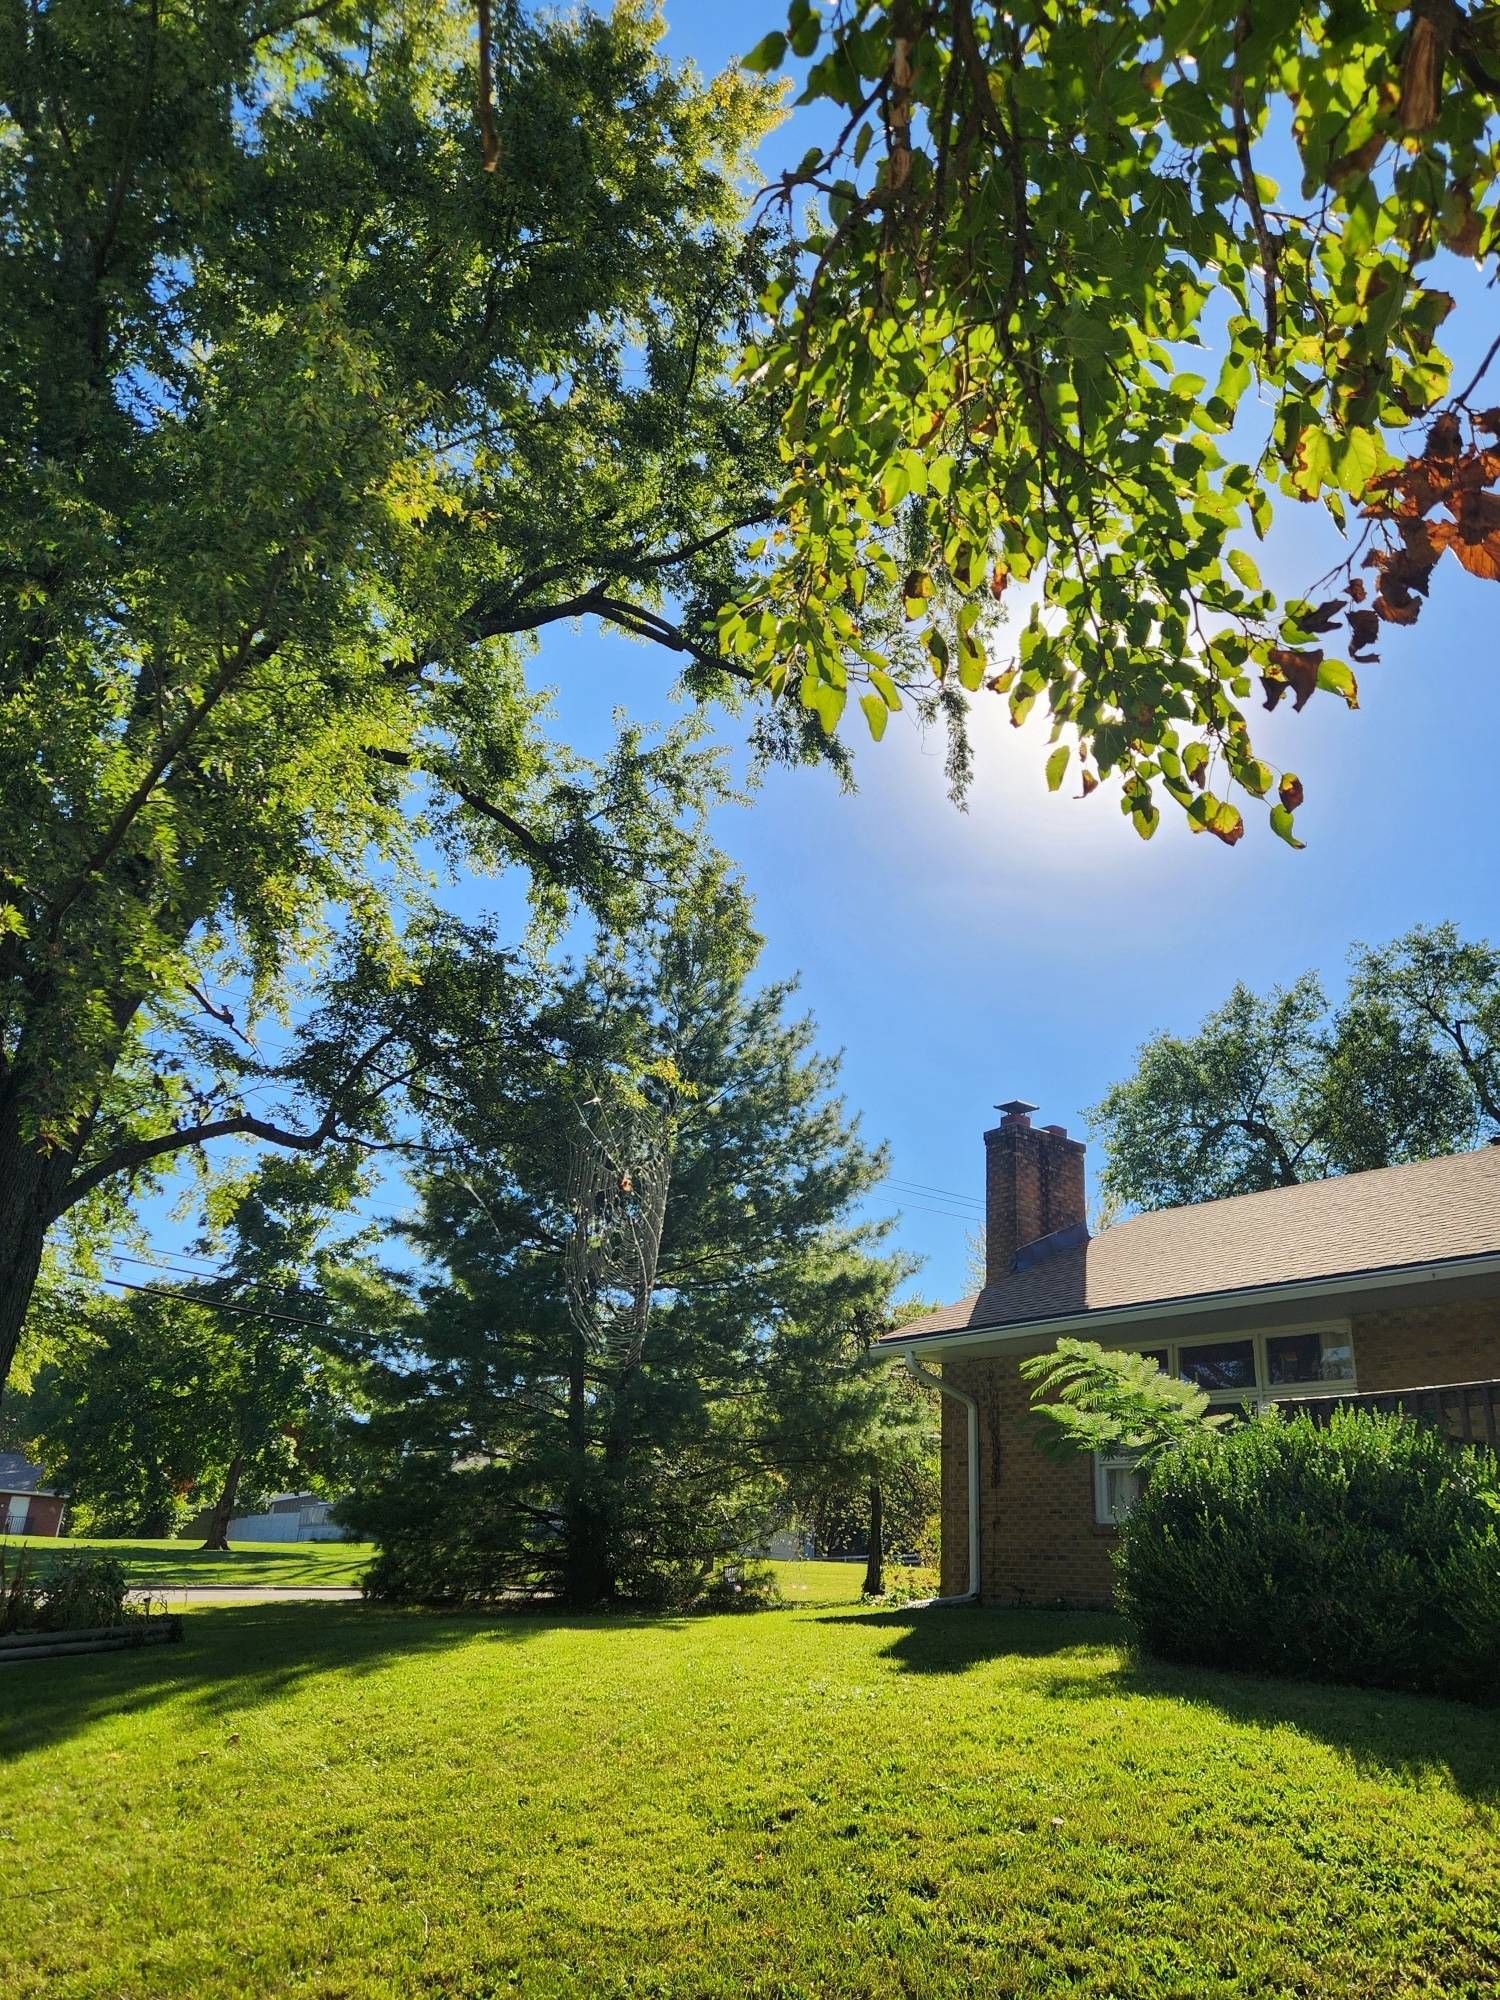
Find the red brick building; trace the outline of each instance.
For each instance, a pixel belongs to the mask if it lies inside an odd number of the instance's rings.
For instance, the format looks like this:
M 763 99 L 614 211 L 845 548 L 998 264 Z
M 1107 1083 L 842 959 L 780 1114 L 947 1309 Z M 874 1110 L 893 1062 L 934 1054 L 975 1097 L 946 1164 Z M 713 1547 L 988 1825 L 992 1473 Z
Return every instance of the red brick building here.
M 1111 1549 L 1138 1478 L 1127 1459 L 1050 1460 L 1034 1444 L 1019 1360 L 1071 1336 L 1151 1354 L 1228 1406 L 1327 1398 L 1418 1410 L 1452 1431 L 1500 1447 L 1500 1142 L 1475 1152 L 1136 1217 L 1090 1238 L 1086 1220 L 1084 1146 L 1059 1126 L 1032 1126 L 1030 1105 L 1011 1102 L 986 1140 L 987 1283 L 981 1292 L 898 1330 L 886 1342 L 943 1389 L 942 1592 L 992 1603 L 1105 1604 L 1111 1595 Z
M 0 1453 L 0 1536 L 17 1535 L 55 1536 L 60 1534 L 67 1496 L 42 1486 L 42 1469 L 15 1453 Z

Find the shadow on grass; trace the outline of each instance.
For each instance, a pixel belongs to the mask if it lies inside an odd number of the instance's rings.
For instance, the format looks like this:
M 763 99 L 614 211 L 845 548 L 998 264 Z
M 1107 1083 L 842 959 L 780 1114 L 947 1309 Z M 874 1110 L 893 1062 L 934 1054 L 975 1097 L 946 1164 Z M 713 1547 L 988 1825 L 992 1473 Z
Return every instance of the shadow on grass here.
M 356 1603 L 322 1602 L 293 1605 L 250 1605 L 198 1610 L 186 1615 L 182 1643 L 0 1667 L 0 1763 L 69 1738 L 121 1715 L 137 1715 L 166 1702 L 181 1703 L 195 1720 L 240 1714 L 280 1698 L 325 1674 L 361 1676 L 379 1671 L 392 1660 L 439 1654 L 476 1641 L 512 1644 L 560 1626 L 606 1622 L 565 1616 L 445 1614 L 371 1607 Z
M 1500 1710 L 1434 1697 L 1332 1683 L 1317 1683 L 1171 1664 L 1131 1654 L 1121 1666 L 1089 1678 L 1059 1673 L 1043 1683 L 1043 1692 L 1063 1700 L 1136 1698 L 1171 1702 L 1210 1712 L 1231 1722 L 1269 1730 L 1284 1728 L 1321 1742 L 1348 1759 L 1365 1776 L 1417 1785 L 1431 1781 L 1450 1785 L 1468 1799 L 1500 1808 Z
M 1052 1670 L 1026 1674 L 1027 1691 L 1081 1704 L 1136 1699 L 1186 1705 L 1238 1724 L 1264 1729 L 1287 1728 L 1336 1750 L 1364 1774 L 1411 1783 L 1442 1782 L 1475 1801 L 1500 1806 L 1500 1710 L 1383 1690 L 1255 1676 L 1158 1662 L 1130 1651 L 1125 1623 L 1114 1615 L 1031 1610 L 915 1609 L 826 1617 L 826 1622 L 871 1625 L 893 1634 L 883 1654 L 907 1672 L 950 1675 L 1005 1658 L 1052 1662 Z
M 1124 1644 L 1125 1632 L 1122 1620 L 1109 1613 L 952 1608 L 918 1605 L 882 1611 L 810 1613 L 823 1623 L 857 1625 L 891 1632 L 892 1638 L 882 1653 L 905 1671 L 926 1674 L 949 1674 L 984 1665 L 1000 1657 L 1046 1657 L 1073 1647 Z

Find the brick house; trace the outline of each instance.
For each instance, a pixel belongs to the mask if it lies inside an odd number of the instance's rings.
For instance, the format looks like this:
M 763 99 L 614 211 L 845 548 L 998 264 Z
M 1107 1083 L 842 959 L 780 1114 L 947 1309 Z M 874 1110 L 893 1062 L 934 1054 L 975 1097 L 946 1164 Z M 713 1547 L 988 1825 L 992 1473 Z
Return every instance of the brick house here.
M 1049 1460 L 1033 1443 L 1019 1361 L 1067 1335 L 1151 1354 L 1228 1406 L 1303 1399 L 1325 1410 L 1333 1400 L 1409 1410 L 1496 1448 L 1500 1408 L 1500 1141 L 1471 1153 L 1138 1216 L 1089 1238 L 1082 1145 L 1058 1125 L 1032 1126 L 1029 1104 L 1007 1103 L 999 1127 L 986 1132 L 986 1284 L 982 1291 L 885 1336 L 885 1344 L 942 1390 L 942 1593 L 994 1603 L 1106 1604 L 1112 1591 L 1111 1547 L 1138 1480 L 1128 1460 Z
M 55 1536 L 60 1534 L 67 1496 L 42 1486 L 43 1470 L 16 1453 L 0 1453 L 0 1536 L 15 1535 Z

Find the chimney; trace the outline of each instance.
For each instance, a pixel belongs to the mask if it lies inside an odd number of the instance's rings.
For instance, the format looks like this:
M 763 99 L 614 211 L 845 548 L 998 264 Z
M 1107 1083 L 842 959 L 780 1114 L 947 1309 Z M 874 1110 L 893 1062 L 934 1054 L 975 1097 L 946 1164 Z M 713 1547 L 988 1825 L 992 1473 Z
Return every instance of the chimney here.
M 1003 1114 L 1000 1125 L 984 1134 L 986 1153 L 986 1280 L 991 1284 L 1007 1275 L 1017 1251 L 1054 1232 L 1086 1223 L 1085 1144 L 1069 1138 L 1062 1125 L 1032 1127 L 1029 1114 L 1038 1107 L 1017 1099 L 995 1107 Z

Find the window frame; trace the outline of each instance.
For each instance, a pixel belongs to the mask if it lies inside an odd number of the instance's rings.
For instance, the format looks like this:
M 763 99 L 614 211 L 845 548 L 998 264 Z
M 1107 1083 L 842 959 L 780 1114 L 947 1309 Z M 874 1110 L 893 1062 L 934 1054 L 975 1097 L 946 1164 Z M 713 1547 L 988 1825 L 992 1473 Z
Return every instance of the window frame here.
M 1113 1470 L 1137 1470 L 1139 1463 L 1139 1453 L 1131 1451 L 1113 1452 L 1093 1452 L 1094 1516 L 1096 1526 L 1108 1529 L 1118 1529 L 1123 1515 L 1117 1516 L 1109 1512 L 1109 1473 Z
M 1293 1402 L 1331 1395 L 1358 1394 L 1357 1363 L 1350 1319 L 1326 1316 L 1312 1321 L 1230 1335 L 1218 1334 L 1142 1341 L 1137 1347 L 1125 1342 L 1111 1343 L 1119 1351 L 1167 1354 L 1166 1372 L 1181 1380 L 1181 1353 L 1185 1349 L 1247 1341 L 1252 1346 L 1256 1380 L 1254 1390 L 1236 1389 L 1205 1391 L 1211 1408 L 1258 1410 L 1272 1403 Z M 1352 1370 L 1348 1377 L 1276 1385 L 1270 1383 L 1267 1341 L 1311 1332 L 1336 1337 L 1349 1349 Z M 1108 1511 L 1108 1472 L 1134 1463 L 1137 1453 L 1093 1452 L 1094 1525 L 1106 1529 L 1117 1529 L 1120 1521 Z

